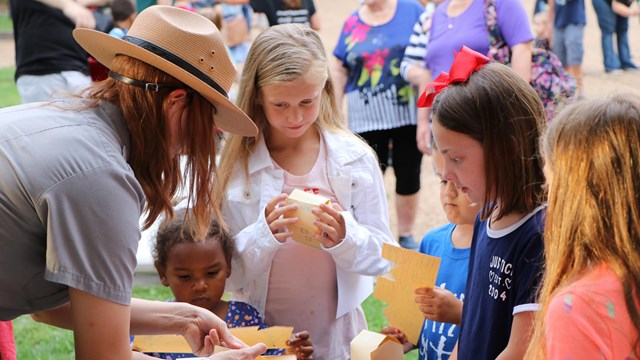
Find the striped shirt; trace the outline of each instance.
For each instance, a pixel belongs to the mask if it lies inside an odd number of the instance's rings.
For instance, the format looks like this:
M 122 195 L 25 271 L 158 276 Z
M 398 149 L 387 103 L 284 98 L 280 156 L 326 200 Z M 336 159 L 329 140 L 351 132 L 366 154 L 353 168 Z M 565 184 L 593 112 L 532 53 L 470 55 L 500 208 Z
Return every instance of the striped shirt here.
M 418 20 L 414 25 L 413 30 L 404 54 L 401 65 L 401 76 L 407 81 L 409 81 L 407 75 L 409 67 L 413 65 L 421 68 L 425 68 L 425 59 L 427 52 L 426 47 L 429 37 L 430 20 L 436 6 L 433 2 L 429 2 L 426 6 L 424 11 L 420 16 Z

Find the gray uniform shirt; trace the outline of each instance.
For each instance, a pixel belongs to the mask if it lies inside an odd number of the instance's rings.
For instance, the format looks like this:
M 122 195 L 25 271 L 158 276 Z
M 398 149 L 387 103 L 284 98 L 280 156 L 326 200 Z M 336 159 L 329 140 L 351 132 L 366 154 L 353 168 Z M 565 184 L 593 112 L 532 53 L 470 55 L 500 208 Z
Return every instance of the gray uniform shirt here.
M 8 320 L 18 316 L 58 306 L 68 301 L 68 288 L 72 287 L 110 301 L 126 305 L 130 303 L 134 269 L 136 265 L 136 252 L 140 235 L 139 220 L 144 204 L 144 192 L 126 161 L 127 148 L 130 136 L 121 112 L 112 104 L 104 103 L 94 108 L 79 110 L 88 100 L 74 99 L 58 101 L 52 104 L 38 103 L 0 109 L 0 320 Z

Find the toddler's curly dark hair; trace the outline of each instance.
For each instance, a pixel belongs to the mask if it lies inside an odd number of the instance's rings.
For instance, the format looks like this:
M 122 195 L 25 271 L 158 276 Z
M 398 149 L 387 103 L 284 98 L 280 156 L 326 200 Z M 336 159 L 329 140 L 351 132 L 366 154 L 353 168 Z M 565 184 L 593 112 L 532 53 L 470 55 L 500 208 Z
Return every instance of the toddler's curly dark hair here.
M 212 218 L 208 231 L 205 238 L 201 240 L 197 240 L 192 237 L 189 227 L 189 220 L 186 209 L 181 209 L 174 212 L 174 219 L 167 223 L 162 224 L 159 229 L 155 238 L 155 242 L 153 245 L 152 255 L 156 264 L 166 265 L 167 258 L 168 254 L 172 247 L 178 244 L 187 243 L 218 241 L 221 245 L 227 262 L 230 263 L 234 250 L 234 243 L 233 238 L 229 232 L 220 226 L 216 219 Z

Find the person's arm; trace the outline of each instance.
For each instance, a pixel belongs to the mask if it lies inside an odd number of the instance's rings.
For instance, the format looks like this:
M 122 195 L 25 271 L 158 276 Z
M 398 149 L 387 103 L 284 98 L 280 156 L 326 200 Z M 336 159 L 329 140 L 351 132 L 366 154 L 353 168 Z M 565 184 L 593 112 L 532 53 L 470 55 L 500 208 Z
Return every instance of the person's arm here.
M 185 303 L 171 303 L 136 299 L 132 299 L 131 307 L 102 299 L 81 291 L 70 288 L 70 302 L 60 307 L 31 315 L 34 320 L 74 331 L 76 359 L 94 359 L 129 358 L 142 359 L 153 358 L 137 353 L 132 354 L 128 340 L 130 334 L 179 334 L 185 338 L 196 354 L 211 355 L 214 345 L 219 344 L 232 348 L 246 348 L 235 353 L 240 359 L 247 354 L 254 356 L 246 359 L 251 359 L 265 351 L 260 347 L 248 347 L 230 334 L 225 323 L 212 313 L 201 308 Z M 219 359 L 217 355 L 211 359 Z
M 630 6 L 627 6 L 620 2 L 613 0 L 612 3 L 612 8 L 613 12 L 620 16 L 627 17 L 636 16 L 640 14 L 640 10 L 636 1 L 632 1 Z
M 513 319 L 511 331 L 507 346 L 495 360 L 499 360 L 522 359 L 528 347 L 531 337 L 531 331 L 533 327 L 535 316 L 535 311 L 527 311 L 515 314 Z
M 424 154 L 431 155 L 432 151 L 431 136 L 430 118 L 431 114 L 431 108 L 419 107 L 417 110 L 417 117 L 416 140 L 418 149 Z M 424 73 L 421 75 L 418 95 L 420 96 L 425 90 L 427 85 L 432 81 L 431 72 L 425 69 Z
M 546 34 L 549 44 L 550 47 L 553 47 L 554 24 L 555 14 L 555 0 L 548 0 L 548 5 L 547 9 L 548 15 L 548 19 L 547 34 Z
M 99 7 L 106 6 L 110 4 L 111 0 L 76 0 L 79 4 L 85 7 Z
M 70 20 L 74 22 L 77 28 L 85 28 L 94 29 L 96 25 L 95 19 L 91 11 L 80 4 L 72 0 L 34 0 L 49 6 L 61 10 Z
M 130 310 L 128 306 L 105 300 L 76 289 L 70 287 L 69 292 L 71 305 L 70 310 L 74 335 L 75 351 L 76 359 L 127 359 L 132 357 L 129 341 L 129 331 Z
M 359 174 L 352 170 L 350 182 L 346 179 L 343 183 L 354 184 L 351 188 L 351 202 L 340 204 L 342 208 L 351 210 L 341 212 L 346 226 L 346 236 L 341 243 L 331 248 L 322 248 L 332 256 L 337 268 L 342 270 L 362 275 L 375 276 L 388 272 L 392 264 L 381 256 L 384 243 L 397 246 L 389 227 L 388 207 L 382 174 L 377 159 L 371 150 L 367 149 L 368 153 L 361 160 L 364 164 L 353 165 L 352 169 L 359 169 Z
M 334 87 L 335 96 L 338 108 L 342 112 L 344 108 L 343 101 L 344 96 L 347 82 L 348 78 L 348 70 L 343 65 L 341 60 L 334 58 L 331 64 L 331 76 Z
M 511 48 L 512 52 L 511 65 L 512 69 L 517 73 L 528 83 L 531 77 L 531 65 L 533 45 L 531 40 L 527 42 L 521 43 L 516 45 Z
M 318 31 L 320 31 L 321 27 L 321 21 L 319 13 L 316 11 L 310 18 L 310 26 L 313 30 Z
M 409 43 L 405 49 L 400 68 L 402 78 L 416 87 L 420 87 L 425 72 L 426 72 L 424 60 L 426 56 L 426 47 L 428 38 L 423 25 L 427 15 L 425 11 L 419 18 L 413 26 L 413 31 L 409 39 Z

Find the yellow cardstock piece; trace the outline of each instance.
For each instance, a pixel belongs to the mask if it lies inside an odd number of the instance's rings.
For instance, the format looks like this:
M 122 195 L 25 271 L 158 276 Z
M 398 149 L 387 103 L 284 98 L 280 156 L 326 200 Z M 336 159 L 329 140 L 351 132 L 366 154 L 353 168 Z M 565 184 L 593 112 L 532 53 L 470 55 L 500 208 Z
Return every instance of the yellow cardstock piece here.
M 179 335 L 136 335 L 134 339 L 133 350 L 144 352 L 182 353 L 187 353 L 191 355 L 192 351 L 185 339 Z
M 287 348 L 286 341 L 290 339 L 293 331 L 293 327 L 275 326 L 259 330 L 257 325 L 252 327 L 240 327 L 228 329 L 232 334 L 241 340 L 246 344 L 250 346 L 260 343 L 264 343 L 269 349 Z
M 351 360 L 402 360 L 404 357 L 403 347 L 395 338 L 364 329 L 351 341 L 350 346 Z
M 277 326 L 267 328 L 259 330 L 257 325 L 253 327 L 245 327 L 229 328 L 230 333 L 235 336 L 246 344 L 250 346 L 260 343 L 264 343 L 269 349 L 287 348 L 286 341 L 290 339 L 293 331 L 293 327 Z M 138 335 L 134 337 L 133 349 L 142 352 L 188 353 L 192 353 L 191 349 L 185 339 L 179 335 Z
M 405 334 L 410 342 L 417 345 L 421 328 L 424 321 L 424 316 L 415 300 L 415 289 L 425 287 L 434 288 L 440 264 L 441 259 L 414 251 L 384 243 L 382 251 L 382 257 L 396 264 L 390 271 L 391 278 L 387 275 L 378 277 L 373 296 L 386 303 L 387 307 L 383 310 L 389 325 L 399 329 Z
M 259 356 L 254 359 L 258 360 L 297 360 L 296 356 L 294 355 L 262 355 L 264 356 Z M 214 354 L 221 352 L 227 351 L 232 349 L 220 346 L 215 346 L 214 350 Z
M 316 217 L 312 214 L 311 209 L 320 205 L 321 204 L 330 204 L 330 200 L 324 197 L 303 191 L 298 189 L 294 189 L 285 202 L 286 205 L 294 203 L 298 205 L 298 207 L 295 211 L 287 213 L 284 217 L 297 217 L 298 221 L 292 225 L 288 225 L 288 229 L 293 232 L 292 238 L 297 241 L 316 248 L 321 248 L 321 242 L 312 236 L 319 230 L 314 224 Z

